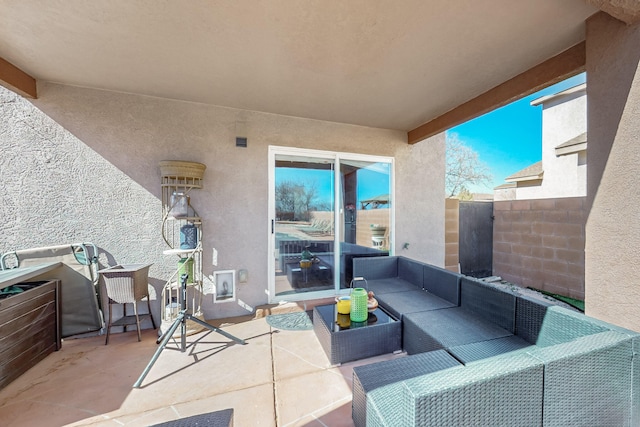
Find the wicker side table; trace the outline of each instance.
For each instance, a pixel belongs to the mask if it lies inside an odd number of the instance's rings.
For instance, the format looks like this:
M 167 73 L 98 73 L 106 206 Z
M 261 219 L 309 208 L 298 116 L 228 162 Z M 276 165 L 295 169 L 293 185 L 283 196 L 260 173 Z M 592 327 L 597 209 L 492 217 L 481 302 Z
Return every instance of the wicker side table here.
M 111 326 L 122 326 L 126 329 L 126 325 L 136 325 L 138 337 L 138 341 L 141 341 L 140 324 L 140 319 L 150 318 L 154 329 L 156 329 L 156 325 L 151 312 L 150 299 L 148 291 L 148 270 L 152 264 L 132 264 L 128 265 L 118 265 L 104 269 L 99 271 L 104 281 L 106 292 L 108 299 L 109 316 L 108 320 L 105 343 L 107 346 L 109 339 Z M 112 319 L 112 304 L 122 304 L 123 308 L 124 316 L 116 321 Z M 137 303 L 146 297 L 148 314 L 139 315 L 137 309 Z M 132 303 L 134 314 L 130 316 L 126 314 L 126 303 Z
M 329 359 L 331 364 L 337 364 L 394 352 L 401 350 L 401 323 L 380 308 L 369 313 L 368 322 L 350 323 L 348 315 L 336 315 L 336 304 L 329 305 L 315 306 L 313 314 L 313 325 L 316 335 Z

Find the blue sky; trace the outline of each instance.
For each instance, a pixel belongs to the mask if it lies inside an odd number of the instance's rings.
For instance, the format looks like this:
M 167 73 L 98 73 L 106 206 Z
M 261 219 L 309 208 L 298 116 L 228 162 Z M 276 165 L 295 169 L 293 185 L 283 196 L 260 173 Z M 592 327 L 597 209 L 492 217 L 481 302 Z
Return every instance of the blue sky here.
M 333 184 L 333 170 L 327 170 L 302 169 L 294 168 L 277 168 L 275 177 L 276 185 L 282 182 L 287 181 L 315 186 L 318 192 L 317 202 L 323 202 L 331 205 L 333 201 L 333 196 L 332 192 Z M 389 188 L 390 182 L 389 174 L 384 172 L 388 169 L 388 166 L 376 164 L 369 168 L 363 168 L 358 170 L 358 179 L 357 198 L 358 202 L 381 195 L 391 193 Z
M 317 201 L 332 204 L 333 176 L 334 172 L 331 170 L 309 169 L 287 168 L 282 168 L 277 168 L 275 178 L 277 185 L 283 182 L 287 181 L 299 184 L 314 185 L 318 193 Z
M 451 129 L 446 134 L 456 133 L 461 141 L 478 153 L 479 159 L 489 167 L 493 176 L 493 182 L 486 186 L 470 186 L 471 192 L 492 193 L 494 187 L 503 183 L 506 177 L 532 164 L 541 160 L 542 106 L 530 106 L 531 101 L 542 96 L 558 92 L 585 82 L 586 74 L 580 74 L 513 103 Z

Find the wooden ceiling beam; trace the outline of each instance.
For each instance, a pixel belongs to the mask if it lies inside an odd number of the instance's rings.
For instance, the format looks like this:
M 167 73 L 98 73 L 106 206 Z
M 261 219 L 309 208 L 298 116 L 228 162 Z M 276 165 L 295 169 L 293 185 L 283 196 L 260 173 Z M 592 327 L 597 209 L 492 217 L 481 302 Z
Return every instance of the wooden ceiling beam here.
M 25 97 L 32 98 L 37 98 L 36 80 L 32 77 L 4 59 L 0 57 L 0 84 L 8 89 L 13 91 Z
M 628 25 L 634 25 L 640 23 L 640 2 L 637 0 L 586 0 L 586 3 L 591 4 L 615 18 L 624 22 Z
M 586 65 L 586 44 L 584 41 L 482 94 L 464 103 L 444 114 L 408 132 L 408 144 L 414 144 L 446 130 L 487 113 L 533 93 L 585 71 Z

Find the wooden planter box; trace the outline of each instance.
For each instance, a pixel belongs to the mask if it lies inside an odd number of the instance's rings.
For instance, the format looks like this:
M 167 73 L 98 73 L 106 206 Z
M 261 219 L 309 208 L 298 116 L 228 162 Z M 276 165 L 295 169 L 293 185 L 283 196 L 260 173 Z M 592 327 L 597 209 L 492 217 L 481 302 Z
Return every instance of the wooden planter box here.
M 0 390 L 52 352 L 60 349 L 61 345 L 60 320 L 60 282 L 55 280 L 41 282 L 36 286 L 21 293 L 0 300 Z M 26 288 L 31 284 L 25 283 L 15 285 Z

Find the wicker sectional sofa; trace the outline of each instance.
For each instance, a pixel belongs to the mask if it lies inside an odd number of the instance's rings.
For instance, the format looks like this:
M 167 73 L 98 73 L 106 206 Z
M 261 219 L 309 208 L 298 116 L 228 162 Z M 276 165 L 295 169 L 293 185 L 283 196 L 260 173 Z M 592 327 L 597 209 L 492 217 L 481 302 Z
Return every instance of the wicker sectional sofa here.
M 382 307 L 402 321 L 402 344 L 407 356 L 354 368 L 352 414 L 355 426 L 593 426 L 597 425 L 640 426 L 640 334 L 607 323 L 511 289 L 496 286 L 403 257 L 354 259 L 354 276 L 364 277 Z

